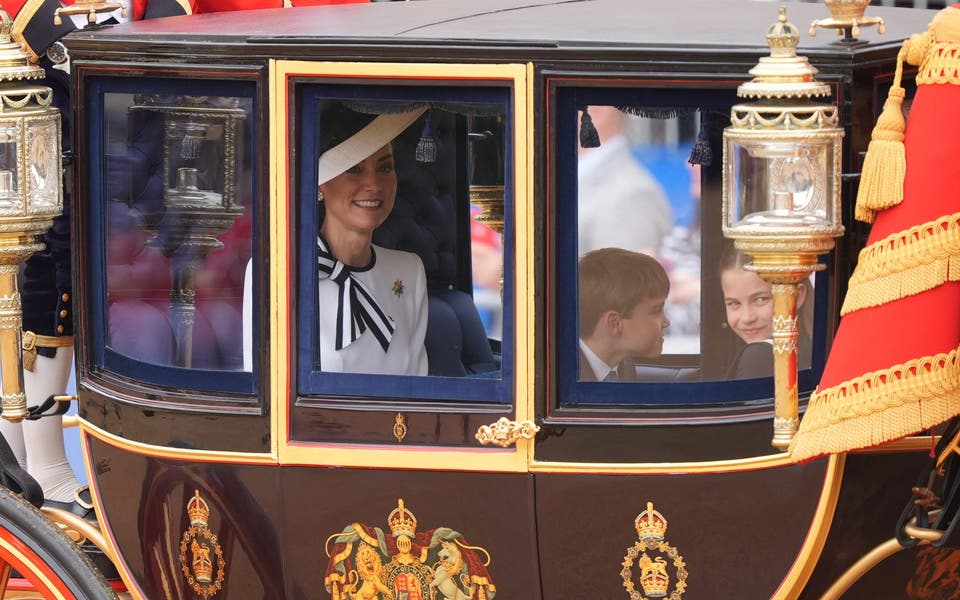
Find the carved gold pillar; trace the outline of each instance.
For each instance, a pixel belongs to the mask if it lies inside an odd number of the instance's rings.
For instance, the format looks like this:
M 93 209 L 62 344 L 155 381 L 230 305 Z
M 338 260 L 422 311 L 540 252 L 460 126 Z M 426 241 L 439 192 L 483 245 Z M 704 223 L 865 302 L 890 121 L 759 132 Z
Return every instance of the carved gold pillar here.
M 798 393 L 797 381 L 798 377 L 798 349 L 799 333 L 797 325 L 797 297 L 798 283 L 779 283 L 772 286 L 774 302 L 773 340 L 775 396 L 774 432 L 772 446 L 783 449 L 788 447 L 799 426 Z
M 12 422 L 20 421 L 27 416 L 23 371 L 20 351 L 21 345 L 22 310 L 17 278 L 21 261 L 19 255 L 24 261 L 32 253 L 43 248 L 43 244 L 34 244 L 25 257 L 18 252 L 6 253 L 8 247 L 0 249 L 0 261 L 11 260 L 13 264 L 0 264 L 0 368 L 2 368 L 2 405 L 3 417 Z

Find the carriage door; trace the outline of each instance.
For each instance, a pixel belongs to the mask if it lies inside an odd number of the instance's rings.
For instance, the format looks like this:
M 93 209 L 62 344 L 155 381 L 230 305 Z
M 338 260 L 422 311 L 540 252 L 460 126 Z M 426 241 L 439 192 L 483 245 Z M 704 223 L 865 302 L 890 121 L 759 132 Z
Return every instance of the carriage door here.
M 290 266 L 273 270 L 269 287 L 278 298 L 271 359 L 277 382 L 290 382 L 274 393 L 290 548 L 317 547 L 317 552 L 283 557 L 294 586 L 325 591 L 332 599 L 362 591 L 400 598 L 539 597 L 532 481 L 526 465 L 533 430 L 529 407 L 531 350 L 526 339 L 532 292 L 527 286 L 530 268 L 524 249 L 531 226 L 524 208 L 529 201 L 526 65 L 345 64 L 279 61 L 273 63 L 274 176 L 273 258 Z M 369 229 L 366 217 L 392 201 L 393 207 L 372 232 L 373 251 L 366 265 L 349 264 L 335 255 L 340 233 Z M 394 171 L 397 190 L 340 195 L 340 183 L 361 179 L 372 152 L 378 176 Z
M 735 99 L 736 82 L 709 75 L 666 80 L 640 75 L 582 80 L 572 75 L 546 74 L 548 232 L 557 234 L 546 241 L 546 387 L 532 467 L 535 477 L 544 598 L 681 598 L 689 587 L 691 597 L 783 597 L 792 587 L 818 530 L 821 492 L 829 479 L 827 460 L 796 467 L 772 447 L 772 348 L 757 331 L 764 326 L 755 314 L 747 327 L 734 317 L 739 304 L 759 315 L 770 301 L 769 286 L 748 272 L 761 285 L 744 296 L 721 285 L 722 263 L 735 257 L 721 234 L 721 137 Z M 810 391 L 822 366 L 825 316 L 813 310 L 824 308 L 828 280 L 810 280 L 801 330 L 811 337 L 801 344 L 800 390 Z M 741 335 L 758 335 L 757 362 L 740 372 L 733 364 L 747 346 Z M 759 569 L 746 581 L 729 575 L 741 568 L 744 552 Z

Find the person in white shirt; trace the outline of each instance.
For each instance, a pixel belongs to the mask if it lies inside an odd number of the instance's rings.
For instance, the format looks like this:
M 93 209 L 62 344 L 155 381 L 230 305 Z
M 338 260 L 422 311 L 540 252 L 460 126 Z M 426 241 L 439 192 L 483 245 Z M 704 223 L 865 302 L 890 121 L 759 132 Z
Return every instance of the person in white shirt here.
M 614 106 L 591 106 L 588 110 L 602 144 L 595 148 L 580 148 L 578 155 L 578 181 L 577 196 L 578 228 L 578 257 L 590 251 L 606 247 L 618 247 L 659 257 L 661 244 L 674 225 L 674 217 L 665 192 L 655 177 L 632 155 L 624 130 L 627 117 Z
M 397 185 L 391 141 L 426 111 L 422 108 L 395 114 L 365 115 L 336 104 L 321 115 L 321 134 L 318 184 L 322 215 L 318 240 L 318 320 L 321 370 L 360 373 L 426 375 L 428 364 L 424 344 L 428 310 L 426 280 L 421 260 L 414 254 L 375 246 L 371 243 L 373 231 L 384 222 L 394 207 Z

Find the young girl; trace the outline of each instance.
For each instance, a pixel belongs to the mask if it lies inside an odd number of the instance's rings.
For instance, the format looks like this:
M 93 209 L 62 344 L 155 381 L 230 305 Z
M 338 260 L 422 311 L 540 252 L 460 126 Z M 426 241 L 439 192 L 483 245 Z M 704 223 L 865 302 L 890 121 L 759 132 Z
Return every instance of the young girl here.
M 737 379 L 773 376 L 773 358 L 772 347 L 774 306 L 772 285 L 754 272 L 746 270 L 744 266 L 750 261 L 750 257 L 730 247 L 722 256 L 720 266 L 720 276 L 728 327 L 746 344 L 728 369 L 728 378 Z M 799 338 L 799 368 L 810 367 L 811 334 L 813 316 L 812 311 L 813 303 L 805 301 L 812 296 L 812 287 L 809 280 L 805 280 L 797 289 L 797 305 Z

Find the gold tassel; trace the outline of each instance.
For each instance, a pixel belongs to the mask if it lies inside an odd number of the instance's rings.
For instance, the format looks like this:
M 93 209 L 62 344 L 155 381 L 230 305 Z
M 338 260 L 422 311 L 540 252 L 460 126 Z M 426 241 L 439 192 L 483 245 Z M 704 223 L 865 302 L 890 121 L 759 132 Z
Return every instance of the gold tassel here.
M 855 219 L 872 224 L 877 212 L 897 205 L 902 202 L 906 165 L 904 141 L 906 124 L 902 109 L 905 92 L 901 84 L 904 62 L 916 66 L 926 63 L 936 38 L 932 28 L 921 34 L 916 34 L 905 40 L 898 54 L 894 79 L 882 112 L 875 125 L 863 164 L 855 209 Z
M 873 132 L 863 164 L 855 209 L 855 218 L 863 222 L 872 223 L 877 212 L 898 205 L 903 199 L 903 187 L 906 165 L 904 141 L 905 121 L 902 111 L 902 107 L 905 91 L 901 85 L 902 68 L 907 44 L 906 42 L 898 54 L 895 78 Z

